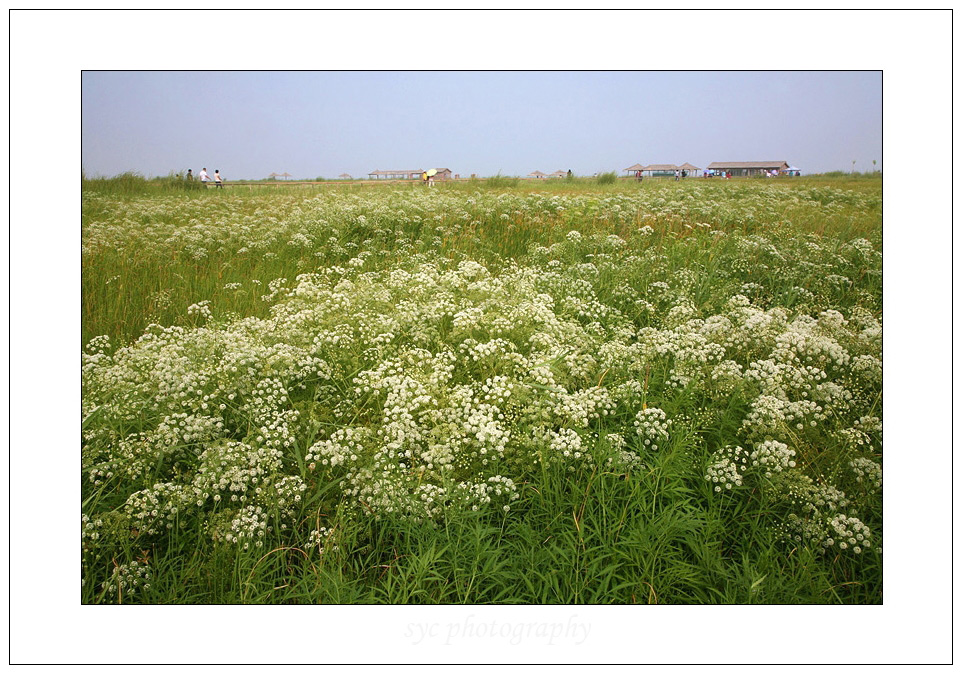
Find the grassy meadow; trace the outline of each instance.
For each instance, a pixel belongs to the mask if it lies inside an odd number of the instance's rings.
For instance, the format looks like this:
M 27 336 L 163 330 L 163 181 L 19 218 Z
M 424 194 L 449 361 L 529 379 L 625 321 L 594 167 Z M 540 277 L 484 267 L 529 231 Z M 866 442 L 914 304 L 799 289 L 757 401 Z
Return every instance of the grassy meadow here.
M 882 301 L 881 178 L 867 175 L 764 179 L 476 181 L 455 184 L 190 187 L 175 179 L 82 179 L 82 600 L 86 603 L 882 603 Z

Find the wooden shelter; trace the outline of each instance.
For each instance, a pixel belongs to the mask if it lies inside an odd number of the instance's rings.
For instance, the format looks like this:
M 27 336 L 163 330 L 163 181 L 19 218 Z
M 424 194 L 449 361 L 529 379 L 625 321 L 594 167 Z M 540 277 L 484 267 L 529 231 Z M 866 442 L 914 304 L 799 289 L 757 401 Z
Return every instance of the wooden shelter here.
M 424 169 L 410 169 L 408 170 L 377 170 L 373 171 L 368 174 L 372 179 L 385 179 L 394 180 L 401 179 L 406 180 L 419 179 Z
M 529 174 L 528 173 L 528 177 L 538 179 L 543 179 L 547 176 L 543 172 L 536 170 Z
M 789 169 L 789 164 L 784 161 L 756 161 L 752 162 L 713 162 L 708 165 L 708 170 L 720 172 L 730 172 L 732 176 L 747 176 L 758 175 L 775 170 L 780 172 Z
M 353 179 L 351 175 L 346 173 L 343 173 L 338 176 L 339 179 L 347 180 L 351 180 Z
M 636 174 L 641 171 L 645 170 L 644 166 L 638 163 L 630 167 L 623 169 L 626 173 Z
M 396 180 L 415 180 L 420 179 L 421 175 L 424 171 L 422 168 L 415 170 L 376 170 L 369 173 L 369 178 L 377 180 L 381 179 Z
M 560 169 L 547 175 L 550 178 L 564 178 L 567 176 L 567 172 Z
M 699 167 L 695 166 L 687 162 L 679 166 L 679 169 L 686 171 L 691 175 L 693 172 L 697 172 L 701 170 Z
M 448 181 L 452 179 L 452 171 L 447 168 L 436 168 L 436 173 L 433 177 L 435 181 Z
M 674 172 L 681 169 L 680 167 L 673 164 L 652 164 L 643 168 L 642 170 L 648 172 L 650 176 L 660 175 L 665 176 L 669 175 L 674 177 Z

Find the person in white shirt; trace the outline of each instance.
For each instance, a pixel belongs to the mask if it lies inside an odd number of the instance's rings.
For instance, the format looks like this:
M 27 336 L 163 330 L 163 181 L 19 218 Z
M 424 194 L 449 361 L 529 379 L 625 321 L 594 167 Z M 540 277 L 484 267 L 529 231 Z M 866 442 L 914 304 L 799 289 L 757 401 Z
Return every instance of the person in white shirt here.
M 201 183 L 203 183 L 206 187 L 206 183 L 210 181 L 210 177 L 207 172 L 206 168 L 202 168 L 201 172 L 199 173 L 198 177 Z

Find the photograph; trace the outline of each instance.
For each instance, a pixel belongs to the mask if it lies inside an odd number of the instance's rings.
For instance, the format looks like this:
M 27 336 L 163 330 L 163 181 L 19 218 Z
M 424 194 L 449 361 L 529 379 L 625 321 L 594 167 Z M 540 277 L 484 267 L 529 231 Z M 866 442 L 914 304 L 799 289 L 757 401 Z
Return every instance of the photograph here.
M 64 36 L 59 52 L 11 61 L 10 368 L 10 532 L 11 662 L 205 664 L 306 663 L 587 663 L 708 664 L 943 662 L 951 656 L 951 211 L 952 153 L 917 154 L 951 142 L 949 10 L 786 11 L 184 10 L 22 11 L 10 14 L 11 54 L 24 56 L 34 35 Z M 899 23 L 931 38 L 915 51 L 875 45 L 867 38 Z M 66 610 L 46 618 L 23 577 L 51 579 L 43 594 Z M 61 654 L 41 646 L 47 620 L 74 634 Z M 888 630 L 925 634 L 861 651 L 855 643 Z M 888 490 L 883 491 L 883 391 L 890 401 Z M 80 501 L 82 537 L 78 561 L 64 517 Z M 49 497 L 35 498 L 40 456 L 51 456 Z M 125 637 L 140 625 L 167 646 L 147 650 Z M 259 633 L 226 651 L 215 646 L 243 624 Z M 96 633 L 113 636 L 117 650 L 86 648 Z M 80 160 L 80 186 L 58 179 Z M 758 634 L 729 653 L 724 647 L 755 629 Z M 62 54 L 80 45 L 76 64 Z

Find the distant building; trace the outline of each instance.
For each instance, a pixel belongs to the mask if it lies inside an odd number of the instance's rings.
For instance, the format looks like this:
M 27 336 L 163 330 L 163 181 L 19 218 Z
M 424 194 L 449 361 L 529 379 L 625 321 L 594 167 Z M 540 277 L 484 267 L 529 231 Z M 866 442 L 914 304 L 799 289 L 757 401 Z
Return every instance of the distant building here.
M 537 170 L 529 174 L 528 175 L 529 178 L 540 179 L 544 179 L 547 175 L 542 172 Z
M 560 169 L 548 175 L 549 178 L 563 178 L 567 176 L 567 172 Z
M 381 179 L 394 180 L 420 180 L 422 175 L 425 171 L 431 169 L 418 169 L 414 170 L 377 170 L 373 171 L 368 174 L 371 179 L 377 180 Z M 436 168 L 436 173 L 433 177 L 435 181 L 447 181 L 452 179 L 452 173 L 450 169 L 446 168 Z
M 376 180 L 380 179 L 397 180 L 413 180 L 420 179 L 423 169 L 415 170 L 377 170 L 373 171 L 368 174 L 370 178 Z
M 756 161 L 752 162 L 713 162 L 708 165 L 707 170 L 725 173 L 730 172 L 732 176 L 748 176 L 764 174 L 771 171 L 776 170 L 780 172 L 789 169 L 789 164 L 784 161 Z
M 343 173 L 338 176 L 339 179 L 346 180 L 351 180 L 353 179 L 351 175 L 346 173 Z
M 652 164 L 643 168 L 642 170 L 648 172 L 650 176 L 674 176 L 674 172 L 681 168 L 673 164 Z

